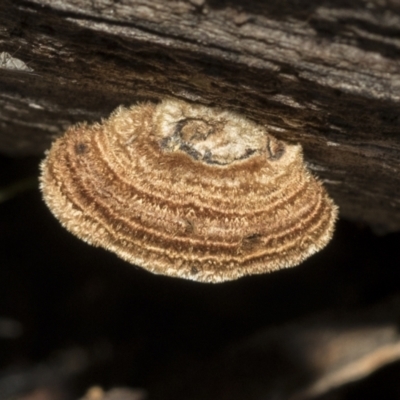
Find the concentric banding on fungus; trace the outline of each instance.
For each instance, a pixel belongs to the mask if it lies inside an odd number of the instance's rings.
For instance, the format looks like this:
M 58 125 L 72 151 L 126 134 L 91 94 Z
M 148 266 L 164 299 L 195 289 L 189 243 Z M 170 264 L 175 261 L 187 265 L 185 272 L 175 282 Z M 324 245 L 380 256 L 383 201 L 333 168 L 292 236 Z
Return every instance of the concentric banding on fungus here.
M 300 145 L 288 145 L 269 135 L 263 127 L 235 113 L 174 100 L 166 100 L 157 105 L 147 103 L 136 105 L 128 109 L 120 108 L 101 124 L 72 126 L 61 138 L 56 140 L 42 163 L 41 187 L 45 201 L 53 213 L 67 229 L 90 244 L 108 249 L 129 262 L 155 273 L 185 278 L 203 282 L 220 282 L 235 279 L 245 275 L 259 274 L 297 265 L 326 245 L 332 236 L 337 215 L 337 208 L 319 181 L 305 169 Z

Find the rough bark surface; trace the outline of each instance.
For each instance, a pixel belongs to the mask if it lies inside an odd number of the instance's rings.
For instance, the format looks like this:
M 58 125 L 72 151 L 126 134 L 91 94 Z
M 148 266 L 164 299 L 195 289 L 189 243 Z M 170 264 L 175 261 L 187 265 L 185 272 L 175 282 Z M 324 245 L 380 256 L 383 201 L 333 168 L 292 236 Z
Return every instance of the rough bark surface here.
M 277 138 L 303 145 L 306 160 L 313 171 L 325 181 L 328 190 L 339 205 L 343 217 L 368 223 L 378 232 L 400 230 L 400 3 L 395 0 L 309 1 L 207 0 L 173 1 L 155 0 L 1 0 L 0 8 L 0 153 L 13 156 L 39 155 L 71 124 L 81 121 L 96 121 L 106 116 L 120 104 L 128 105 L 144 99 L 156 101 L 164 96 L 172 96 L 190 101 L 227 108 L 239 112 L 268 127 Z

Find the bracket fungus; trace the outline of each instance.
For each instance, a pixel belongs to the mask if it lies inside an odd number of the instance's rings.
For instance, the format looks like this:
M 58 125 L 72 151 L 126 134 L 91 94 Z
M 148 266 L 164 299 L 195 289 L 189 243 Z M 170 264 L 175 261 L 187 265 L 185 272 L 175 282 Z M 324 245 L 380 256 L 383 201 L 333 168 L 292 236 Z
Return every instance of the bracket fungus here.
M 114 252 L 124 260 L 155 273 L 205 282 L 219 282 L 231 280 L 247 275 L 264 273 L 297 265 L 326 245 L 332 236 L 338 209 L 321 184 L 304 166 L 301 145 L 288 145 L 268 134 L 265 128 L 235 113 L 169 99 L 158 104 L 144 103 L 127 109 L 121 107 L 99 125 L 79 124 L 68 129 L 66 133 L 55 141 L 41 165 L 41 187 L 45 202 L 65 228 L 88 243 Z

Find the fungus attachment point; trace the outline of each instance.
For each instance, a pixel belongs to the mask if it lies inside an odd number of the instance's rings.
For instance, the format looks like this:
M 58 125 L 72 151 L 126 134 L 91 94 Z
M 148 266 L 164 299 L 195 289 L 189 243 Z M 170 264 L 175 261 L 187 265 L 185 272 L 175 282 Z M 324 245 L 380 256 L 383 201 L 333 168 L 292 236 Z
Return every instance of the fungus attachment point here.
M 286 144 L 269 135 L 264 128 L 234 113 L 173 100 L 166 100 L 158 105 L 147 103 L 134 106 L 128 109 L 119 108 L 102 124 L 72 126 L 61 138 L 56 140 L 41 165 L 41 187 L 45 201 L 53 213 L 67 229 L 90 244 L 106 248 L 131 263 L 156 273 L 204 282 L 219 282 L 233 280 L 245 275 L 258 274 L 294 266 L 325 246 L 331 238 L 337 216 L 337 208 L 320 183 L 305 169 L 300 145 Z

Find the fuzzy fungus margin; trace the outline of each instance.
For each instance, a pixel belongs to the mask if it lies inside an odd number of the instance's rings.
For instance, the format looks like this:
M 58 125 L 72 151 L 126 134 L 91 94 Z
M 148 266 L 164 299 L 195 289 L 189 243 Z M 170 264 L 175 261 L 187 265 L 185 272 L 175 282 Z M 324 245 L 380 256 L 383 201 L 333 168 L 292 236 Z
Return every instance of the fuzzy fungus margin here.
M 80 124 L 70 127 L 64 135 L 55 141 L 41 165 L 41 188 L 45 202 L 65 228 L 88 243 L 112 251 L 125 260 L 155 273 L 204 282 L 220 282 L 233 280 L 246 275 L 259 274 L 297 265 L 324 247 L 331 239 L 338 210 L 322 185 L 304 166 L 301 146 L 288 144 L 277 140 L 266 132 L 265 128 L 235 113 L 176 100 L 166 99 L 159 104 L 145 103 L 126 108 L 119 108 L 100 124 Z

